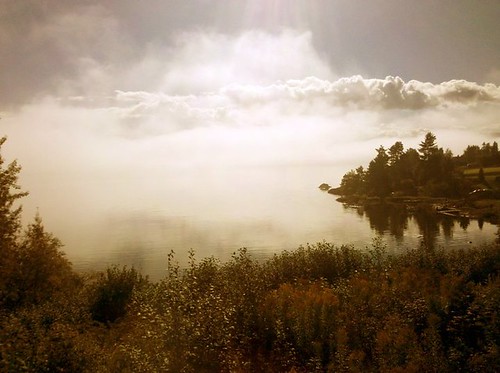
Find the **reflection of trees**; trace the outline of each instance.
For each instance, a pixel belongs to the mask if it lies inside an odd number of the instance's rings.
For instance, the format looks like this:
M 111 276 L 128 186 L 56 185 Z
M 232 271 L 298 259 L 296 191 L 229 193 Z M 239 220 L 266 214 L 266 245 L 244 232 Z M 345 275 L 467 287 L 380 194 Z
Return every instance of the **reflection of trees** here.
M 436 244 L 437 237 L 441 234 L 448 239 L 453 237 L 453 230 L 457 221 L 462 229 L 467 230 L 470 224 L 470 219 L 465 217 L 458 218 L 439 214 L 429 205 L 418 205 L 414 211 L 409 212 L 406 206 L 402 204 L 375 204 L 362 207 L 356 207 L 356 213 L 360 216 L 365 216 L 369 219 L 370 228 L 380 235 L 383 235 L 388 233 L 398 239 L 402 239 L 409 223 L 409 217 L 413 218 L 417 226 L 422 237 L 422 243 L 427 247 L 433 249 Z M 479 229 L 482 229 L 483 221 L 479 220 L 478 223 Z
M 423 242 L 428 248 L 434 248 L 436 239 L 439 235 L 441 226 L 443 236 L 446 238 L 451 238 L 456 218 L 448 216 L 437 214 L 429 208 L 425 208 L 417 210 L 414 215 L 421 234 L 423 238 Z M 460 224 L 465 230 L 469 223 L 469 219 L 460 219 Z
M 451 238 L 452 236 L 452 230 L 454 226 L 454 222 L 453 218 L 445 216 L 442 216 L 441 219 L 441 225 L 443 232 L 443 236 L 444 234 L 445 238 Z
M 371 206 L 366 206 L 365 211 L 366 215 L 369 219 L 370 227 L 378 233 L 383 234 L 388 230 L 389 226 L 389 215 L 386 210 L 381 207 L 385 205 L 369 205 Z
M 466 217 L 461 217 L 459 221 L 460 227 L 464 230 L 466 230 L 468 227 L 470 223 L 470 219 Z
M 379 205 L 372 205 L 366 207 L 365 211 L 370 223 L 370 227 L 378 233 L 383 234 L 389 231 L 391 235 L 395 236 L 396 238 L 400 238 L 404 236 L 404 231 L 407 227 L 408 215 L 404 205 L 394 204 L 381 204 Z
M 390 210 L 391 215 L 390 220 L 391 224 L 390 229 L 391 234 L 398 238 L 402 238 L 404 236 L 404 232 L 408 226 L 408 213 L 406 207 L 401 205 L 394 205 Z
M 482 229 L 484 224 L 484 220 L 480 218 L 478 220 L 478 227 L 481 231 Z
M 426 208 L 422 208 L 417 210 L 414 215 L 415 220 L 419 228 L 423 240 L 423 244 L 428 248 L 434 248 L 436 239 L 439 234 L 439 225 L 438 216 L 430 209 Z

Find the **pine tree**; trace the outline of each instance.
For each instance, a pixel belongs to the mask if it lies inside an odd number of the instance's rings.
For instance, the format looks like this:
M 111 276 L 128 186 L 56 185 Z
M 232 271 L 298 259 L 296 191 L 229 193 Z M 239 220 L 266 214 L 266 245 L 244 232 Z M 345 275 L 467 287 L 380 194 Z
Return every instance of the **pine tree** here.
M 1 154 L 1 148 L 7 139 L 3 136 L 0 140 L 0 306 L 3 305 L 11 292 L 9 283 L 13 269 L 16 263 L 16 243 L 21 225 L 21 216 L 22 206 L 15 206 L 17 200 L 27 195 L 27 192 L 21 192 L 17 183 L 19 174 L 21 167 L 14 161 L 5 166 L 5 161 Z
M 428 132 L 425 137 L 424 141 L 422 141 L 419 145 L 419 150 L 420 156 L 422 161 L 428 161 L 431 157 L 434 154 L 438 151 L 438 147 L 436 143 L 436 137 L 432 132 Z
M 70 262 L 65 258 L 64 254 L 61 250 L 62 244 L 59 239 L 46 231 L 39 215 L 37 214 L 33 222 L 28 227 L 19 245 L 18 254 L 18 260 L 14 277 L 15 287 L 19 290 L 18 302 L 26 304 L 36 304 L 49 299 L 53 294 L 66 287 L 72 280 L 76 279 L 72 271 Z
M 4 166 L 5 161 L 1 154 L 1 146 L 7 141 L 5 136 L 0 139 L 0 255 L 10 249 L 15 240 L 21 226 L 20 219 L 22 210 L 22 206 L 15 207 L 16 201 L 29 193 L 25 192 L 20 192 L 20 187 L 17 185 L 18 177 L 21 168 L 15 160 L 5 167 Z

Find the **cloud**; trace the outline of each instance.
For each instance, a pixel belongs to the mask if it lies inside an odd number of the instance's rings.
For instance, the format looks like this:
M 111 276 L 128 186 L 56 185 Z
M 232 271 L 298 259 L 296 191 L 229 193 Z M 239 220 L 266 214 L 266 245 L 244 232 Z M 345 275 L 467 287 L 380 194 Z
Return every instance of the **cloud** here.
M 385 118 L 397 116 L 407 118 L 403 111 L 413 112 L 416 117 L 418 111 L 435 110 L 442 113 L 477 109 L 490 113 L 498 112 L 500 104 L 500 87 L 490 84 L 481 85 L 471 82 L 455 80 L 438 84 L 425 83 L 417 81 L 404 82 L 400 77 L 388 77 L 384 79 L 363 79 L 360 75 L 331 81 L 310 77 L 298 80 L 279 81 L 269 85 L 251 85 L 233 84 L 223 87 L 217 91 L 186 95 L 170 95 L 163 92 L 157 93 L 140 91 L 134 92 L 117 91 L 115 98 L 116 106 L 110 109 L 122 119 L 135 120 L 150 124 L 155 120 L 163 120 L 163 131 L 179 130 L 202 126 L 219 125 L 236 126 L 273 125 L 283 120 L 313 118 L 317 121 L 344 115 L 347 111 L 372 111 Z
M 81 3 L 59 2 L 51 0 L 42 3 L 28 0 L 27 2 L 9 2 L 0 8 L 0 46 L 2 57 L 0 64 L 0 111 L 14 108 L 46 95 L 63 96 L 83 96 L 110 95 L 115 89 L 132 90 L 161 91 L 177 95 L 216 90 L 225 85 L 235 82 L 243 84 L 269 84 L 276 80 L 313 74 L 325 78 L 332 78 L 331 69 L 312 46 L 312 33 L 286 30 L 271 33 L 255 30 L 248 30 L 231 34 L 218 32 L 196 24 L 199 19 L 179 10 L 173 13 L 183 14 L 187 21 L 174 20 L 172 28 L 155 26 L 151 30 L 136 23 L 133 10 L 137 5 L 131 4 L 118 9 L 111 1 L 102 2 L 90 1 Z M 176 17 L 164 5 L 155 4 L 166 18 Z M 141 10 L 136 16 L 146 21 L 149 11 Z M 143 35 L 140 29 L 148 29 L 148 33 Z
M 438 84 L 426 83 L 413 80 L 405 83 L 401 78 L 389 76 L 384 79 L 365 79 L 360 76 L 353 76 L 331 81 L 323 80 L 313 77 L 306 78 L 301 80 L 290 80 L 264 87 L 250 86 L 232 86 L 222 89 L 223 93 L 240 103 L 247 104 L 279 99 L 285 99 L 299 101 L 305 100 L 309 101 L 319 99 L 324 100 L 336 106 L 358 109 L 407 109 L 416 110 L 458 103 L 466 105 L 475 105 L 482 102 L 500 103 L 500 87 L 493 84 L 482 85 L 461 80 L 454 80 Z
M 460 139 L 489 141 L 499 123 L 500 88 L 493 84 L 479 84 L 462 80 L 454 80 L 436 84 L 390 76 L 380 79 L 368 79 L 358 75 L 338 78 L 314 47 L 311 33 L 288 30 L 273 33 L 251 30 L 232 35 L 214 32 L 196 31 L 177 33 L 165 44 L 155 41 L 142 48 L 140 57 L 133 53 L 130 60 L 118 61 L 116 56 L 129 54 L 126 42 L 108 54 L 99 51 L 120 38 L 128 40 L 120 25 L 105 9 L 95 6 L 78 16 L 63 12 L 53 15 L 55 23 L 34 27 L 42 40 L 49 39 L 64 50 L 77 71 L 71 79 L 53 78 L 57 89 L 28 105 L 21 105 L 18 113 L 4 113 L 1 125 L 6 127 L 22 157 L 43 168 L 38 153 L 44 152 L 44 144 L 50 144 L 52 154 L 56 154 L 50 168 L 65 170 L 68 175 L 94 174 L 98 168 L 112 173 L 136 171 L 142 175 L 143 167 L 157 171 L 163 167 L 203 167 L 295 165 L 345 162 L 351 164 L 365 163 L 360 159 L 371 158 L 373 150 L 381 144 L 388 145 L 395 140 L 406 140 L 416 145 L 427 129 L 444 134 L 450 139 L 445 147 L 464 143 L 449 135 L 450 130 L 460 131 Z M 94 50 L 92 42 L 99 33 L 103 34 L 102 44 Z M 86 18 L 104 21 L 94 29 L 88 27 L 91 21 L 82 22 Z M 74 34 L 75 45 L 66 42 Z M 85 36 L 78 37 L 78 30 L 82 30 Z
M 312 45 L 312 36 L 310 32 L 299 32 L 291 30 L 285 30 L 276 34 L 272 34 L 260 31 L 248 31 L 236 36 L 231 36 L 222 34 L 193 32 L 180 34 L 172 54 L 172 58 L 168 63 L 167 71 L 163 78 L 163 90 L 173 92 L 213 91 L 233 83 L 266 85 L 278 80 L 294 78 L 301 78 L 308 75 L 314 75 L 324 78 L 329 78 L 333 76 L 326 62 L 322 60 Z

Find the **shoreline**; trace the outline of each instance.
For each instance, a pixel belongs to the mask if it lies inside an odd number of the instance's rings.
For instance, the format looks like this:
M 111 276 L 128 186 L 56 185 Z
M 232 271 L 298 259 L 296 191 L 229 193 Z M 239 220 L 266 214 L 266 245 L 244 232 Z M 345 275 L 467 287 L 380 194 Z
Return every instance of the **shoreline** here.
M 326 189 L 325 184 L 321 184 L 320 189 L 330 194 L 337 196 L 336 201 L 344 204 L 350 207 L 363 207 L 377 205 L 403 205 L 408 211 L 413 212 L 419 209 L 424 209 L 439 214 L 459 218 L 465 218 L 479 220 L 483 220 L 493 224 L 500 224 L 500 199 L 480 198 L 464 198 L 458 199 L 442 197 L 408 196 L 372 197 L 356 195 L 348 195 L 340 193 L 340 188 L 332 188 Z

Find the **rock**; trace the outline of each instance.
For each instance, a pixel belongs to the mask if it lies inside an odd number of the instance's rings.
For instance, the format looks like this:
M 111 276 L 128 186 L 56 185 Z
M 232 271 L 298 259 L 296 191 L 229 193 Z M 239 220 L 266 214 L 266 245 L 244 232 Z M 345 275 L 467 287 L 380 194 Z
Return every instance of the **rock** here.
M 328 191 L 331 187 L 330 185 L 326 183 L 322 183 L 319 187 L 319 189 L 324 191 Z

